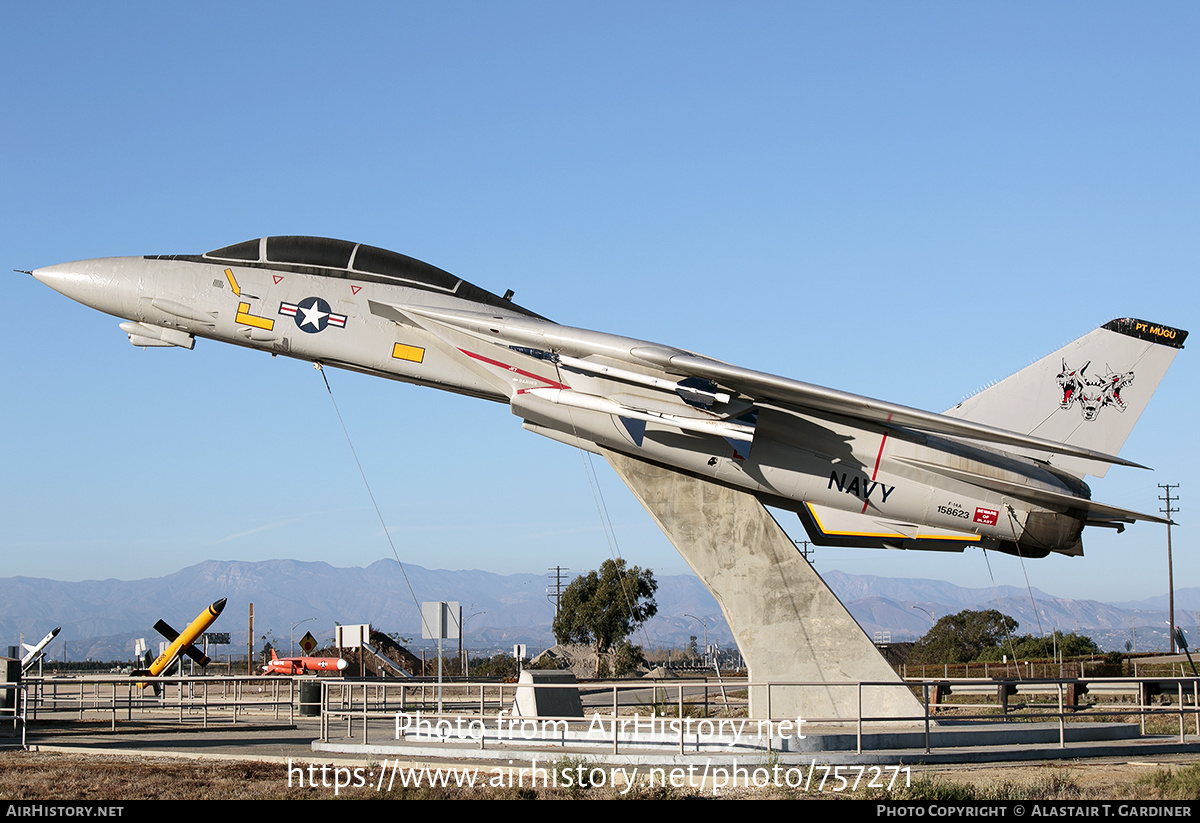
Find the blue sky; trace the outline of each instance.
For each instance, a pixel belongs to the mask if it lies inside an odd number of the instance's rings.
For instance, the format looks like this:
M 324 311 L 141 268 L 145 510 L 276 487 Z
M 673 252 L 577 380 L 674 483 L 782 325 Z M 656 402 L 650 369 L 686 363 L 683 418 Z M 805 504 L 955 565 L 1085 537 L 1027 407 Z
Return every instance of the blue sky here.
M 937 411 L 1114 317 L 1130 316 L 1195 330 L 1200 197 L 1197 23 L 1194 4 L 1042 3 L 1038 4 L 393 3 L 331 4 L 3 4 L 0 13 L 5 78 L 0 251 L 9 270 L 110 255 L 199 252 L 266 234 L 315 234 L 372 243 L 426 260 L 560 322 L 669 343 L 753 368 Z M 25 275 L 5 277 L 4 364 L 3 574 L 75 579 L 158 576 L 200 560 L 292 558 L 358 566 L 391 555 L 320 378 L 310 365 L 200 341 L 194 352 L 134 350 L 111 318 L 70 302 Z M 580 453 L 523 431 L 505 407 L 335 371 L 331 384 L 401 559 L 430 567 L 538 572 L 557 564 L 582 572 L 610 556 Z M 1141 524 L 1120 535 L 1088 532 L 1085 558 L 1029 561 L 984 556 L 818 550 L 816 567 L 857 573 L 1032 585 L 1060 595 L 1115 600 L 1165 592 L 1165 529 Z M 1122 453 L 1157 470 L 1115 469 L 1092 485 L 1097 500 L 1156 512 L 1160 483 L 1181 483 L 1181 527 L 1174 531 L 1176 586 L 1197 585 L 1191 519 L 1198 361 L 1184 350 Z M 623 557 L 667 575 L 687 568 L 610 470 L 594 460 Z M 780 515 L 793 538 L 805 537 L 794 517 Z

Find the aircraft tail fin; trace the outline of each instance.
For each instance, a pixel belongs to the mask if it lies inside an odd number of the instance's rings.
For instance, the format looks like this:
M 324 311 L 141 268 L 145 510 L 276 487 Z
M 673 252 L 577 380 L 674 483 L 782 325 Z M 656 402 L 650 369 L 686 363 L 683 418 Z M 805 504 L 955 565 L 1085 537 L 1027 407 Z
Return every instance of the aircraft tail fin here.
M 1114 455 L 1118 453 L 1187 336 L 1187 331 L 1124 317 L 1112 321 L 946 411 L 947 415 Z M 1058 468 L 1079 477 L 1087 473 L 1101 478 L 1109 468 L 1107 463 L 1062 455 L 1028 452 Z

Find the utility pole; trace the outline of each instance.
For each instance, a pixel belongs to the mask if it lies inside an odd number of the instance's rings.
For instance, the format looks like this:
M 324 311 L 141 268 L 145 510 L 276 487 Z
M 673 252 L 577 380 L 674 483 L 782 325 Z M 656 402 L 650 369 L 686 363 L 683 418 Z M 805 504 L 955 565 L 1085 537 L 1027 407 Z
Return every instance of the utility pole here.
M 557 566 L 549 568 L 555 583 L 547 587 L 547 597 L 554 603 L 555 609 L 555 618 L 559 613 L 559 606 L 562 592 L 565 587 L 563 583 L 563 574 L 570 570 L 565 567 Z
M 1178 497 L 1172 497 L 1171 490 L 1179 488 L 1179 484 L 1158 484 L 1158 487 L 1165 490 L 1165 496 L 1158 497 L 1167 505 L 1159 510 L 1166 515 L 1167 521 L 1168 577 L 1169 599 L 1169 625 L 1170 651 L 1173 655 L 1177 650 L 1175 638 L 1175 624 L 1173 576 L 1172 545 L 1171 536 L 1172 514 L 1178 512 L 1179 508 L 1171 508 L 1172 500 L 1178 501 Z
M 804 559 L 811 565 L 814 563 L 811 557 L 812 551 L 810 548 L 810 541 L 806 540 L 792 541 Z

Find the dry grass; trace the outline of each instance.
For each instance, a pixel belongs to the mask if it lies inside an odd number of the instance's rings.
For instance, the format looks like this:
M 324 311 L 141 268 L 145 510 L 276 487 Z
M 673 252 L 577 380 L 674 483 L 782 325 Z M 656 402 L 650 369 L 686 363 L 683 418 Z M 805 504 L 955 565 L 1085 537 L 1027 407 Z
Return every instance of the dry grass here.
M 329 786 L 289 785 L 287 767 L 279 763 L 221 760 L 200 760 L 36 752 L 0 753 L 0 801 L 57 800 L 116 801 L 147 799 L 383 799 L 699 799 L 713 797 L 710 790 L 636 787 L 623 796 L 613 787 L 532 788 L 526 787 L 426 787 L 377 792 L 373 786 L 345 787 L 335 793 L 330 778 Z M 914 770 L 912 786 L 887 792 L 873 791 L 804 794 L 783 789 L 721 791 L 720 798 L 795 798 L 956 801 L 981 800 L 1200 800 L 1200 764 L 1163 767 L 1159 765 L 1075 763 L 1046 765 L 1042 764 Z
M 609 787 L 538 788 L 520 787 L 395 787 L 390 791 L 377 791 L 372 785 L 343 787 L 335 792 L 331 774 L 323 778 L 318 764 L 315 773 L 317 787 L 295 778 L 290 786 L 287 766 L 279 763 L 222 760 L 182 760 L 163 758 L 68 754 L 45 752 L 13 752 L 0 754 L 0 801 L 84 800 L 89 801 L 165 800 L 204 800 L 407 799 L 613 799 L 623 795 Z M 703 797 L 698 791 L 661 791 L 635 787 L 623 796 L 627 799 Z

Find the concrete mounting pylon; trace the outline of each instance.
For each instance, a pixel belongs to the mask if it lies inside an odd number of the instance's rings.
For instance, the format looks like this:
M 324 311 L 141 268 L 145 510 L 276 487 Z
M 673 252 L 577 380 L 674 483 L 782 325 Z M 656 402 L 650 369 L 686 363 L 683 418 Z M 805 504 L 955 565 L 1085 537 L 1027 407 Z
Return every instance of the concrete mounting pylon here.
M 748 667 L 751 683 L 902 683 L 869 638 L 756 497 L 750 494 L 606 450 L 602 453 L 718 601 Z M 809 685 L 750 689 L 750 718 L 792 718 L 849 721 L 858 717 L 858 688 Z M 922 717 L 925 710 L 909 689 L 896 686 L 862 688 L 863 717 Z

